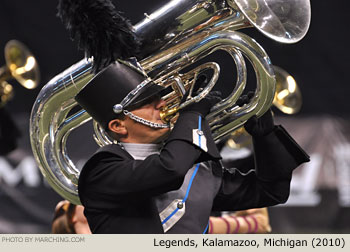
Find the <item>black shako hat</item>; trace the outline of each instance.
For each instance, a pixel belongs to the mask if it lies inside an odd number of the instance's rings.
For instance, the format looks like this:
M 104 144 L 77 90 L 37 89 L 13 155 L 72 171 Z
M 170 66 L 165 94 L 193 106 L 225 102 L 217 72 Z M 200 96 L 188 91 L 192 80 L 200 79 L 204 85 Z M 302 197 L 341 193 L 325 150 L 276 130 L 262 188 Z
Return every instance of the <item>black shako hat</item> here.
M 103 128 L 107 127 L 108 123 L 124 110 L 132 106 L 133 108 L 144 101 L 163 90 L 163 87 L 154 83 L 135 67 L 116 61 L 95 75 L 79 93 L 75 97 L 75 99 L 82 108 L 86 110 L 91 117 L 100 124 Z

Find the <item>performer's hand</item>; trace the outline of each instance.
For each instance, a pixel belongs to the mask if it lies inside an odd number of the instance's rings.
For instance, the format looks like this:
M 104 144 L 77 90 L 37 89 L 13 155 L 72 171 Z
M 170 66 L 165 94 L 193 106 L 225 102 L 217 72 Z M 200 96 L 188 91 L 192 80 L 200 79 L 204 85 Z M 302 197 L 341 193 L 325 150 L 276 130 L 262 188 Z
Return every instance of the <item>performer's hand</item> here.
M 209 94 L 197 103 L 194 103 L 184 108 L 183 111 L 194 111 L 199 113 L 204 117 L 209 113 L 211 108 L 217 103 L 222 100 L 221 96 L 221 92 L 217 91 L 211 91 Z
M 270 108 L 266 113 L 259 118 L 255 115 L 250 118 L 244 125 L 245 129 L 250 135 L 254 137 L 258 137 L 266 135 L 270 133 L 274 128 L 274 122 L 272 112 Z M 241 107 L 246 104 L 250 102 L 250 101 L 254 96 L 255 93 L 252 90 L 245 95 L 243 95 L 236 101 L 236 105 L 240 106 Z
M 253 99 L 255 92 L 251 91 L 249 91 L 246 95 L 242 95 L 241 98 L 240 96 L 236 102 L 236 106 L 237 104 L 240 108 L 241 107 L 245 104 L 249 103 L 252 97 Z
M 244 125 L 244 126 L 246 130 L 251 136 L 255 137 L 259 137 L 264 136 L 268 134 L 273 131 L 275 124 L 274 126 L 274 121 L 271 109 L 268 110 L 268 111 L 259 118 L 255 115 L 250 118 Z

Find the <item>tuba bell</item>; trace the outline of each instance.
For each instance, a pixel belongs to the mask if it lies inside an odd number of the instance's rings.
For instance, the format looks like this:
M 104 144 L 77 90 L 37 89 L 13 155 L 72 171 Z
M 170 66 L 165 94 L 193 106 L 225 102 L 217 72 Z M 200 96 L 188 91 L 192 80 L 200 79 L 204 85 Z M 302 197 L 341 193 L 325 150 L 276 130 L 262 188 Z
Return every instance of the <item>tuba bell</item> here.
M 280 67 L 274 66 L 274 68 L 276 79 L 276 90 L 273 102 L 273 105 L 279 109 L 282 112 L 286 114 L 295 114 L 299 112 L 301 108 L 302 104 L 302 96 L 299 88 L 293 76 Z
M 28 48 L 23 44 L 16 40 L 11 40 L 6 43 L 4 51 L 6 65 L 0 68 L 0 107 L 4 106 L 13 96 L 13 86 L 5 81 L 11 79 L 16 79 L 22 86 L 28 89 L 33 89 L 38 85 L 40 73 L 39 72 L 39 68 L 35 58 Z
M 143 39 L 141 46 L 142 57 L 139 62 L 142 68 L 155 83 L 167 87 L 172 87 L 173 91 L 165 97 L 168 109 L 178 111 L 192 103 L 197 102 L 207 95 L 216 83 L 220 72 L 220 66 L 214 62 L 208 62 L 185 73 L 181 71 L 218 50 L 223 50 L 232 57 L 236 65 L 237 77 L 232 93 L 213 107 L 207 118 L 211 128 L 214 139 L 219 139 L 241 126 L 253 115 L 260 116 L 269 109 L 273 102 L 275 91 L 275 76 L 269 57 L 261 46 L 254 39 L 236 30 L 253 26 L 270 38 L 282 43 L 294 43 L 304 38 L 310 23 L 310 0 L 279 1 L 249 0 L 173 0 L 146 17 L 134 26 L 135 33 Z M 64 198 L 75 204 L 80 204 L 77 187 L 80 172 L 69 157 L 66 146 L 69 133 L 92 118 L 83 110 L 73 113 L 69 113 L 77 104 L 73 98 L 88 82 L 94 76 L 91 72 L 93 59 L 89 58 L 76 63 L 54 78 L 41 90 L 33 107 L 30 120 L 30 134 L 32 150 L 41 171 L 51 186 Z M 255 94 L 250 103 L 242 107 L 234 105 L 245 89 L 247 75 L 246 70 L 245 57 L 251 62 L 257 76 L 257 86 Z M 191 89 L 200 73 L 209 69 L 214 72 L 207 86 L 198 94 L 192 97 L 192 93 L 182 104 L 180 101 L 185 92 Z M 105 145 L 112 142 L 96 122 L 94 123 L 95 137 L 98 144 Z M 164 112 L 170 114 L 174 112 Z

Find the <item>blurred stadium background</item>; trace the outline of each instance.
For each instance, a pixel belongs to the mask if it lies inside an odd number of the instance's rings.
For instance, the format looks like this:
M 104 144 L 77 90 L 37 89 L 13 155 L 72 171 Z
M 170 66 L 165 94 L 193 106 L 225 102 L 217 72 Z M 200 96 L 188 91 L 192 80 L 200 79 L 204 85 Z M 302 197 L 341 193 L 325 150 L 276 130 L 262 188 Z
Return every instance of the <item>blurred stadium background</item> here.
M 276 120 L 284 125 L 292 135 L 311 156 L 311 162 L 297 169 L 294 174 L 290 199 L 284 206 L 271 207 L 269 211 L 273 233 L 350 233 L 350 136 L 349 95 L 350 88 L 347 77 L 350 55 L 346 38 L 349 22 L 345 15 L 350 6 L 348 1 L 334 0 L 330 6 L 329 1 L 319 0 L 311 0 L 312 18 L 310 30 L 302 41 L 294 45 L 279 44 L 265 37 L 252 29 L 242 31 L 253 37 L 266 50 L 274 64 L 286 70 L 296 79 L 303 97 L 302 111 L 294 115 L 286 115 L 274 108 Z M 34 160 L 30 146 L 28 125 L 31 108 L 41 88 L 56 75 L 83 58 L 83 52 L 77 50 L 77 46 L 56 16 L 57 1 L 38 0 L 34 1 L 16 0 L 2 0 L 0 4 L 0 67 L 5 65 L 3 49 L 9 40 L 14 39 L 21 41 L 32 51 L 40 66 L 41 78 L 39 86 L 32 90 L 25 89 L 14 80 L 10 80 L 15 92 L 13 99 L 6 104 L 6 110 L 10 113 L 21 132 L 18 149 L 0 157 L 0 233 L 49 233 L 55 205 L 61 198 L 44 180 Z M 69 142 L 69 150 L 74 160 L 80 165 L 97 147 L 91 136 L 91 127 L 83 126 L 80 133 L 73 134 Z M 119 10 L 123 11 L 133 24 L 142 19 L 144 12 L 150 13 L 166 1 L 162 0 L 143 1 L 139 0 L 129 1 L 114 1 Z M 80 134 L 90 135 L 88 144 L 82 143 Z M 227 84 L 229 77 L 223 76 L 220 81 Z

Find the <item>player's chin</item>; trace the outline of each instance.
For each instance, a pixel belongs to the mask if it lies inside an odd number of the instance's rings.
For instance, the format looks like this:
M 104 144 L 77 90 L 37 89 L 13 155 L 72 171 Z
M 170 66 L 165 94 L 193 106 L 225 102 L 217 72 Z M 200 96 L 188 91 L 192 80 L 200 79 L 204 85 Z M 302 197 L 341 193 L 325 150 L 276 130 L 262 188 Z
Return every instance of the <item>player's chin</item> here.
M 155 139 L 154 143 L 160 143 L 165 141 L 169 135 L 170 131 L 170 129 L 168 128 L 162 128 L 164 129 L 159 129 L 158 133 L 159 133 L 158 137 Z
M 170 128 L 158 128 L 156 129 L 155 129 L 158 133 L 160 136 L 167 134 L 168 134 L 169 131 L 170 133 Z

